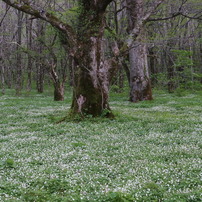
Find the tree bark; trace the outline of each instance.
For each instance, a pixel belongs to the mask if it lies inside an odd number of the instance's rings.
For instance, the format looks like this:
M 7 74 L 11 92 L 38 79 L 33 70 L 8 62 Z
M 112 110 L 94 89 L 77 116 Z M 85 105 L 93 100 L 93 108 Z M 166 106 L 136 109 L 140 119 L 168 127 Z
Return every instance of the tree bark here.
M 63 78 L 63 80 L 61 83 L 58 76 L 55 70 L 54 66 L 53 66 L 49 68 L 52 68 L 49 70 L 53 81 L 54 89 L 54 101 L 64 101 L 64 86 L 66 78 Z M 56 64 L 55 65 L 56 67 Z
M 109 83 L 112 70 L 116 63 L 112 60 L 105 60 L 104 57 L 102 47 L 102 40 L 105 24 L 105 13 L 101 10 L 94 11 L 95 4 L 91 1 L 92 5 L 90 6 L 83 1 L 83 11 L 80 15 L 79 21 L 82 25 L 82 29 L 79 30 L 79 44 L 80 48 L 74 58 L 75 68 L 76 66 L 75 84 L 74 88 L 72 105 L 71 109 L 73 114 L 90 115 L 94 117 L 104 115 L 108 117 L 113 117 L 108 101 L 109 95 Z
M 139 34 L 138 40 L 139 41 L 134 43 L 134 48 L 133 48 L 129 50 L 130 70 L 130 101 L 132 102 L 136 102 L 146 100 L 153 100 L 152 95 L 151 84 L 149 76 L 148 68 L 147 53 L 147 48 L 142 39 L 140 35 Z
M 128 12 L 127 11 L 128 17 L 128 31 L 131 35 L 133 33 L 135 28 L 137 29 L 135 38 L 130 42 L 129 56 L 130 68 L 130 101 L 132 102 L 136 102 L 146 100 L 153 100 L 152 95 L 151 84 L 149 76 L 148 68 L 147 53 L 147 49 L 145 41 L 143 25 L 143 17 L 142 17 L 144 13 L 143 6 L 143 0 L 138 0 L 134 1 L 130 0 L 126 0 L 127 4 Z
M 54 85 L 54 101 L 64 101 L 64 84 L 62 83 L 63 84 L 57 83 L 55 84 Z

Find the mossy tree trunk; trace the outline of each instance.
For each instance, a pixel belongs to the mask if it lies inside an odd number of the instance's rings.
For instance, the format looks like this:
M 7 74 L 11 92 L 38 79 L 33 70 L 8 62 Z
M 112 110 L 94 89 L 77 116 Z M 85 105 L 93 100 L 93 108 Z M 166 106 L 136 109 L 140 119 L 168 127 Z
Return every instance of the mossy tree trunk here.
M 79 47 L 80 47 L 74 57 L 75 66 L 76 70 L 74 92 L 72 104 L 71 111 L 73 115 L 77 114 L 81 114 L 82 116 L 89 115 L 94 117 L 104 115 L 109 116 L 113 116 L 110 109 L 108 101 L 109 95 L 109 90 L 110 70 L 112 70 L 115 65 L 114 61 L 110 60 L 105 60 L 104 57 L 102 48 L 104 27 L 105 27 L 105 11 L 103 10 L 96 9 L 97 7 L 96 1 L 81 1 L 81 8 L 82 12 L 80 14 L 78 27 L 79 27 L 78 33 L 79 43 Z

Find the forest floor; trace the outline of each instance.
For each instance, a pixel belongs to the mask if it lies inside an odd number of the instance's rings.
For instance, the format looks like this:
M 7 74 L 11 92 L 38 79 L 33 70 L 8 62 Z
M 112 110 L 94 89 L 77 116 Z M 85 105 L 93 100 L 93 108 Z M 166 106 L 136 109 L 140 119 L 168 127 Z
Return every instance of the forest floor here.
M 169 202 L 202 201 L 202 93 L 186 94 L 180 97 L 174 94 L 170 95 L 164 92 L 154 92 L 154 101 L 147 101 L 136 103 L 127 102 L 127 96 L 120 94 L 112 94 L 110 104 L 116 116 L 116 120 L 98 119 L 92 119 L 79 122 L 63 122 L 56 124 L 62 117 L 66 116 L 67 112 L 70 107 L 70 97 L 63 102 L 54 102 L 52 94 L 33 94 L 16 97 L 8 90 L 6 95 L 0 96 L 0 201 L 59 201 L 116 201 L 165 201 Z

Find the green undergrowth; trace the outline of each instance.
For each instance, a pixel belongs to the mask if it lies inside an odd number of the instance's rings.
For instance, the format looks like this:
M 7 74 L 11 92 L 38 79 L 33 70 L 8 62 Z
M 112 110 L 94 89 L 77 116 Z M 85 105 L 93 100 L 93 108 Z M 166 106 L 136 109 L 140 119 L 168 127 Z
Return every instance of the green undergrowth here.
M 71 97 L 67 97 L 64 102 L 54 102 L 51 93 L 44 95 L 33 93 L 16 98 L 11 92 L 7 91 L 8 93 L 0 97 L 0 201 L 75 201 L 106 201 L 113 202 L 142 201 L 191 202 L 202 201 L 202 97 L 202 93 L 188 94 L 182 96 L 160 92 L 154 92 L 154 100 L 135 103 L 128 102 L 127 94 L 111 94 L 110 105 L 116 118 L 112 120 L 101 118 L 91 118 L 80 121 L 59 121 L 66 116 L 70 107 Z

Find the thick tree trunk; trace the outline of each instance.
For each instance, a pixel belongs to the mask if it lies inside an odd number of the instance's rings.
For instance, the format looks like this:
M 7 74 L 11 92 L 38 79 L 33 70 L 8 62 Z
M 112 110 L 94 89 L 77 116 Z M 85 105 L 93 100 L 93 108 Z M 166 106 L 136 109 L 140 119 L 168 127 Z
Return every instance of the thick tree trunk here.
M 146 100 L 152 100 L 152 97 L 151 84 L 149 76 L 148 69 L 147 52 L 146 45 L 140 41 L 134 43 L 134 48 L 133 48 L 129 51 L 130 67 L 130 101 L 132 102 L 136 102 Z
M 134 38 L 129 40 L 133 40 L 129 51 L 130 73 L 130 101 L 132 102 L 136 102 L 146 100 L 152 100 L 152 95 L 151 84 L 149 76 L 148 68 L 147 53 L 147 48 L 145 43 L 145 39 L 143 25 L 142 17 L 144 13 L 144 1 L 142 0 L 135 0 L 137 1 L 130 0 L 126 0 L 127 4 L 128 26 L 128 30 L 129 34 L 135 32 L 137 36 L 133 36 Z
M 104 60 L 103 50 L 102 49 L 104 26 L 105 26 L 104 22 L 105 20 L 103 11 L 96 11 L 87 4 L 83 3 L 84 9 L 85 12 L 81 13 L 80 22 L 82 26 L 79 31 L 80 41 L 79 45 L 80 47 L 79 51 L 74 57 L 74 63 L 76 74 L 74 84 L 75 82 L 71 111 L 73 115 L 78 114 L 82 116 L 89 115 L 95 117 L 99 116 L 114 117 L 109 106 L 109 84 L 112 71 L 113 67 L 115 67 L 115 62 L 112 60 Z
M 71 110 L 72 108 L 72 114 L 79 114 L 83 116 L 90 115 L 94 117 L 102 115 L 108 117 L 114 117 L 109 106 L 108 100 L 109 96 L 109 89 L 110 75 L 108 71 L 111 65 L 116 65 L 111 61 L 107 61 L 103 62 L 101 58 L 100 44 L 100 40 L 93 37 L 91 39 L 91 44 L 88 48 L 89 52 L 81 58 L 79 62 L 76 57 L 77 68 L 76 72 L 77 70 L 76 77 L 74 82 L 75 84 L 74 89 L 73 100 Z
M 54 87 L 54 101 L 64 101 L 64 84 L 66 79 L 64 78 L 62 82 L 60 82 L 59 78 L 54 68 L 55 67 L 51 67 L 51 69 L 50 73 L 53 81 Z
M 59 83 L 55 84 L 54 85 L 54 101 L 64 101 L 64 85 Z

